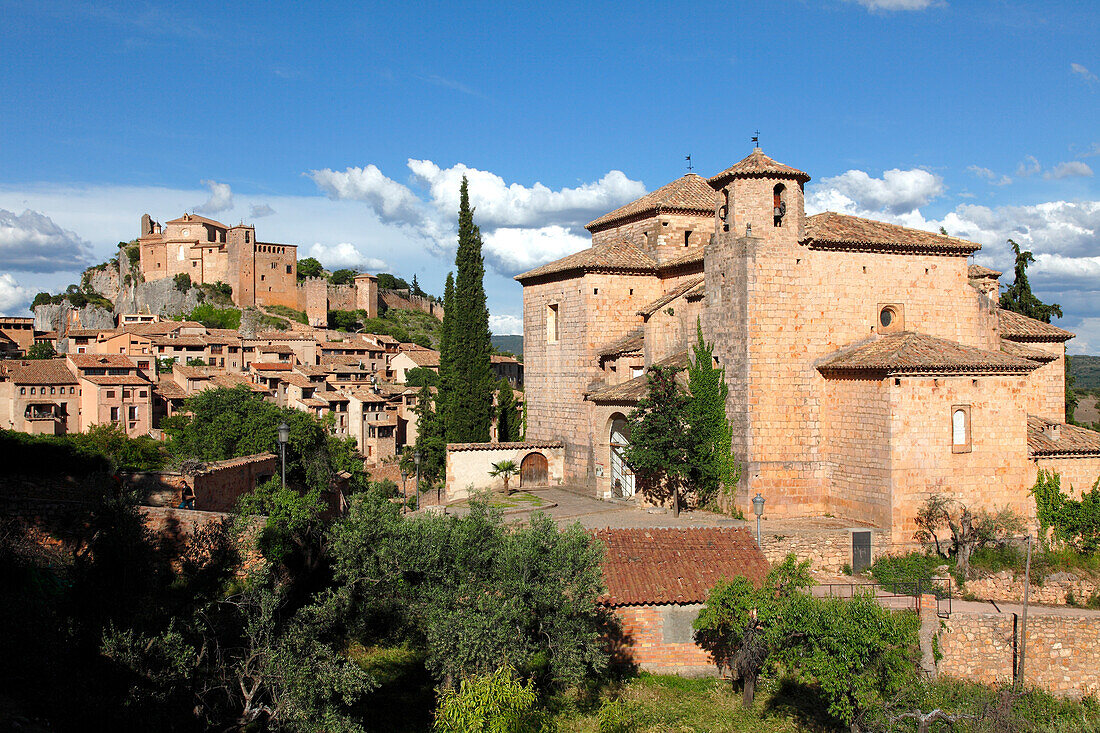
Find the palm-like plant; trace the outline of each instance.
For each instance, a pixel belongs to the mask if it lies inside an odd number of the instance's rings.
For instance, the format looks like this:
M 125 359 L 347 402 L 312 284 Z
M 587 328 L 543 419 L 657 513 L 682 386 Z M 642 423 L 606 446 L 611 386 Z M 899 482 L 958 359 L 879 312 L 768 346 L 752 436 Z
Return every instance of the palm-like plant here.
M 504 460 L 499 462 L 492 464 L 492 469 L 488 474 L 493 477 L 501 477 L 503 481 L 504 493 L 509 493 L 509 481 L 511 477 L 519 472 L 519 470 L 515 462 L 511 460 Z

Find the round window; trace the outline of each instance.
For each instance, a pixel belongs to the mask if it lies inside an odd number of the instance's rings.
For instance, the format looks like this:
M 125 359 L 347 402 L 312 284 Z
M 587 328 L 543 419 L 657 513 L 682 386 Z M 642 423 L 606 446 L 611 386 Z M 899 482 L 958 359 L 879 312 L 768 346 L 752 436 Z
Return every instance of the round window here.
M 883 328 L 888 328 L 893 322 L 895 318 L 895 314 L 892 308 L 884 308 L 880 313 L 880 323 Z

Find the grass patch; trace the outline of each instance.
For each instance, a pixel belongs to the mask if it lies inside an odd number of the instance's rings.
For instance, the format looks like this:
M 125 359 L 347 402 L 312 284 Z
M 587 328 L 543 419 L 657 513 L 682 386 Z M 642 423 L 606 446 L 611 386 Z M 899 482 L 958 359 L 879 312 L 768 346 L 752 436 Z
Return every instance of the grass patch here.
M 519 491 L 507 496 L 495 493 L 490 493 L 485 496 L 490 507 L 501 509 L 524 508 L 535 509 L 545 506 L 547 503 L 543 498 L 523 491 Z
M 241 311 L 235 308 L 219 308 L 209 303 L 203 303 L 193 309 L 190 313 L 179 316 L 176 320 L 187 321 L 195 321 L 201 323 L 208 328 L 215 328 L 236 330 L 240 328 Z

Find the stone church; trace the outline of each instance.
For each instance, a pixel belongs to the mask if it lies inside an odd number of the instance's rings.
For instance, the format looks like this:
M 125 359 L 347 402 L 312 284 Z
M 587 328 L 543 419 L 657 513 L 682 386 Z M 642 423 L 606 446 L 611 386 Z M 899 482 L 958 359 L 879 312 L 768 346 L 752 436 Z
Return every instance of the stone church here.
M 1065 329 L 998 309 L 998 272 L 968 262 L 981 245 L 961 239 L 832 212 L 804 215 L 805 172 L 772 160 L 757 147 L 748 157 L 709 179 L 690 173 L 588 224 L 593 246 L 517 276 L 524 292 L 524 349 L 529 441 L 561 441 L 565 447 L 564 479 L 606 496 L 634 494 L 633 476 L 621 453 L 630 440 L 626 417 L 646 389 L 645 367 L 654 364 L 686 366 L 699 322 L 729 385 L 727 414 L 734 428 L 733 450 L 743 469 L 736 504 L 751 516 L 751 496 L 763 494 L 769 516 L 837 516 L 872 524 L 902 542 L 912 537 L 914 513 L 929 493 L 946 492 L 976 507 L 1007 507 L 1035 516 L 1029 492 L 1038 468 L 1058 470 L 1065 485 L 1087 490 L 1100 475 L 1100 434 L 1064 423 Z

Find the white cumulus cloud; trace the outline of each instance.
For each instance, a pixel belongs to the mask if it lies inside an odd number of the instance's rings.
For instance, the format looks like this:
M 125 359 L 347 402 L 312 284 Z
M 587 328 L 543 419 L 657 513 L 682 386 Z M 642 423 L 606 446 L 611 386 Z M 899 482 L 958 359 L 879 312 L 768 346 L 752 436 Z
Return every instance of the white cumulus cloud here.
M 986 180 L 992 185 L 1001 186 L 1010 184 L 1012 180 L 1008 175 L 998 174 L 991 169 L 974 165 L 970 165 L 966 169 L 976 176 Z
M 1055 166 L 1043 174 L 1044 179 L 1060 179 L 1072 177 L 1091 177 L 1093 173 L 1092 169 L 1082 161 L 1070 161 L 1060 163 Z
M 254 204 L 250 206 L 250 217 L 255 219 L 270 216 L 277 212 L 272 207 L 265 203 L 266 204 Z
M 24 315 L 32 298 L 31 290 L 20 285 L 10 273 L 0 273 L 0 315 L 7 316 Z
M 384 222 L 400 225 L 416 233 L 432 253 L 445 256 L 456 247 L 456 225 L 461 178 L 466 175 L 475 221 L 482 231 L 485 261 L 497 272 L 507 277 L 591 245 L 583 226 L 588 221 L 647 193 L 643 184 L 614 169 L 595 181 L 556 190 L 537 182 L 530 186 L 507 182 L 499 175 L 460 164 L 445 169 L 430 160 L 409 159 L 406 163 L 411 174 L 411 187 L 386 176 L 374 164 L 337 171 L 330 169 L 313 170 L 307 174 L 330 199 L 362 201 Z
M 345 242 L 329 245 L 318 242 L 311 246 L 308 256 L 315 258 L 328 270 L 347 268 L 357 269 L 364 272 L 370 272 L 387 269 L 387 264 L 382 260 L 367 256 L 351 243 Z
M 489 320 L 490 331 L 494 334 L 501 335 L 523 335 L 523 320 L 522 316 L 506 314 L 501 315 L 490 315 Z
M 200 182 L 210 190 L 210 195 L 206 202 L 194 208 L 195 213 L 214 215 L 229 210 L 233 208 L 233 195 L 229 185 L 211 180 L 204 180 Z
M 862 170 L 850 170 L 839 176 L 823 179 L 811 192 L 806 207 L 820 210 L 834 210 L 846 213 L 879 211 L 899 215 L 914 211 L 942 194 L 944 189 L 942 178 L 922 169 L 899 170 L 893 169 L 884 172 L 882 178 L 874 178 Z
M 1040 173 L 1042 167 L 1038 160 L 1033 155 L 1027 155 L 1023 161 L 1018 166 L 1016 172 L 1018 176 L 1026 177 Z
M 4 269 L 33 272 L 55 272 L 80 268 L 90 264 L 90 245 L 72 231 L 60 227 L 49 216 L 29 209 L 18 215 L 11 211 L 0 209 L 0 261 Z

